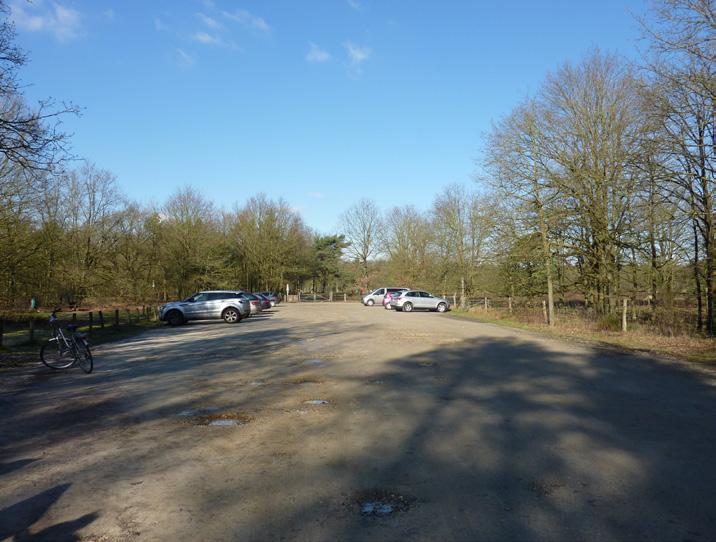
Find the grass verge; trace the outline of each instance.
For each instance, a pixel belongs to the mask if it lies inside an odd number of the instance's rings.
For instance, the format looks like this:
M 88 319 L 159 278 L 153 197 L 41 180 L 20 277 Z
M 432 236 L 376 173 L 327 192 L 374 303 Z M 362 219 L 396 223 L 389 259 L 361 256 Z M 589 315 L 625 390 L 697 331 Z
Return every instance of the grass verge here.
M 526 330 L 560 338 L 578 341 L 601 346 L 606 346 L 628 351 L 646 352 L 668 356 L 681 360 L 716 367 L 716 341 L 705 337 L 683 336 L 669 337 L 646 332 L 642 330 L 629 331 L 625 333 L 606 331 L 599 332 L 591 329 L 586 325 L 575 325 L 568 327 L 561 327 L 559 321 L 553 329 L 543 324 L 526 323 L 496 311 L 468 311 L 454 310 L 450 313 L 455 317 L 469 319 L 487 323 L 491 323 L 513 328 Z
M 91 346 L 99 345 L 129 338 L 134 336 L 146 330 L 165 325 L 163 322 L 142 320 L 130 323 L 124 323 L 118 326 L 109 325 L 102 328 L 94 327 L 91 333 L 87 327 L 80 327 L 79 331 L 88 333 L 88 338 Z M 46 339 L 46 333 L 39 332 L 36 342 L 2 347 L 0 349 L 0 369 L 17 366 L 27 363 L 39 361 L 39 351 L 41 346 Z

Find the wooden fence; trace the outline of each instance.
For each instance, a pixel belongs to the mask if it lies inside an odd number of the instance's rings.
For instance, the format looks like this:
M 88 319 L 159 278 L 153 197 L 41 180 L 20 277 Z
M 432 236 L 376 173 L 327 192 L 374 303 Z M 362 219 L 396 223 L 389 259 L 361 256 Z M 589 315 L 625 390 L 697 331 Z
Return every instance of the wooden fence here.
M 80 311 L 62 312 L 56 313 L 61 326 L 73 324 L 83 331 L 91 332 L 95 330 L 136 324 L 142 321 L 156 320 L 159 316 L 155 306 L 144 306 L 102 309 L 90 311 Z M 50 335 L 49 316 L 41 316 L 37 314 L 19 313 L 5 313 L 0 315 L 0 347 L 7 346 L 17 346 L 25 344 L 32 344 L 45 339 Z

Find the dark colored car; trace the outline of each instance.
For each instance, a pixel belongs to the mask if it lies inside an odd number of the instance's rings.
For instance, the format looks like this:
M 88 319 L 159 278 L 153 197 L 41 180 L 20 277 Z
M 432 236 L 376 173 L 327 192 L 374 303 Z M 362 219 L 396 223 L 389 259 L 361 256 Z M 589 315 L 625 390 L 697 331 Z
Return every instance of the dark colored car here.
M 262 310 L 270 309 L 273 306 L 270 301 L 267 297 L 260 293 L 254 293 L 253 295 L 260 299 L 261 305 Z
M 270 302 L 272 307 L 279 304 L 281 300 L 281 298 L 280 294 L 278 294 L 268 291 L 264 292 L 260 292 L 261 295 L 267 298 Z

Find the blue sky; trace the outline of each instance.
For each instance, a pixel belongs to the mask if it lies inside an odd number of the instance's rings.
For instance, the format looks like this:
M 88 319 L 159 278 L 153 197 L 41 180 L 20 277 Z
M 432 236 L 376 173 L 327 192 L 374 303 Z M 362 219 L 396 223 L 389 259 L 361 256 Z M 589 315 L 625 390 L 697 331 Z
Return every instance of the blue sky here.
M 394 0 L 237 1 L 229 0 L 32 0 L 7 0 L 18 31 L 17 43 L 29 52 L 30 61 L 21 74 L 30 99 L 52 97 L 77 103 L 84 111 L 80 118 L 66 120 L 65 128 L 73 134 L 73 152 L 116 175 L 121 189 L 135 201 L 160 203 L 181 186 L 192 185 L 220 206 L 230 208 L 259 192 L 283 198 L 300 212 L 308 225 L 325 233 L 336 229 L 339 214 L 358 199 L 370 196 L 386 209 L 399 202 L 428 208 L 437 192 L 450 183 L 471 184 L 478 167 L 483 134 L 518 102 L 538 89 L 546 74 L 566 61 L 577 61 L 593 47 L 635 59 L 639 32 L 634 16 L 644 13 L 647 0 L 553 1 L 458 1 L 430 2 Z

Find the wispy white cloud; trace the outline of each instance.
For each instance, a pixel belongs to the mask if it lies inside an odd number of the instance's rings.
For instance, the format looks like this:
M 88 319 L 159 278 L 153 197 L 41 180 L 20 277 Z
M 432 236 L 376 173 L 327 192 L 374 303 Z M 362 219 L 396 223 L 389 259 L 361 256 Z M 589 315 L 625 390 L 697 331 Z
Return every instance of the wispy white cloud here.
M 322 49 L 317 45 L 313 43 L 309 43 L 309 50 L 305 57 L 306 61 L 313 63 L 324 63 L 328 61 L 332 58 L 330 53 Z
M 353 9 L 357 10 L 361 10 L 363 7 L 363 5 L 360 0 L 347 0 L 348 5 Z
M 214 0 L 203 0 L 202 2 L 205 7 L 211 9 L 215 8 L 215 4 Z
M 343 45 L 346 51 L 347 57 L 347 72 L 350 77 L 358 77 L 362 75 L 363 71 L 363 64 L 372 56 L 372 49 L 366 46 L 359 46 L 350 41 L 346 41 Z
M 350 41 L 343 43 L 348 56 L 349 64 L 354 68 L 359 68 L 363 63 L 369 59 L 372 54 L 372 49 L 368 47 L 356 45 Z
M 270 33 L 271 29 L 267 22 L 261 17 L 254 15 L 247 10 L 243 9 L 239 9 L 232 12 L 222 11 L 222 15 L 228 19 L 239 23 L 245 26 L 266 33 Z
M 59 41 L 68 41 L 79 38 L 82 34 L 82 16 L 80 12 L 72 8 L 65 6 L 58 2 L 53 2 L 50 6 L 41 1 L 33 4 L 27 2 L 15 1 L 10 4 L 11 18 L 17 27 L 23 30 L 34 32 L 49 32 Z
M 200 31 L 193 34 L 192 37 L 194 40 L 206 45 L 223 45 L 223 40 L 218 36 L 207 33 L 207 32 Z
M 177 64 L 181 67 L 188 68 L 192 66 L 197 62 L 194 56 L 188 53 L 181 49 L 177 48 L 176 51 L 176 56 Z
M 203 13 L 196 13 L 197 18 L 207 27 L 213 30 L 221 30 L 225 27 L 222 23 L 211 17 Z

